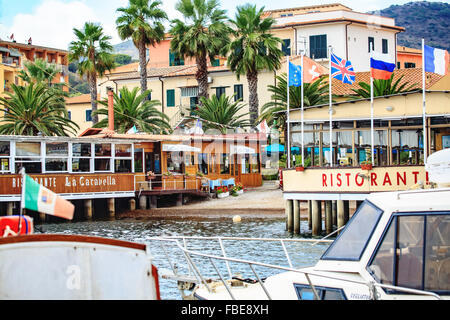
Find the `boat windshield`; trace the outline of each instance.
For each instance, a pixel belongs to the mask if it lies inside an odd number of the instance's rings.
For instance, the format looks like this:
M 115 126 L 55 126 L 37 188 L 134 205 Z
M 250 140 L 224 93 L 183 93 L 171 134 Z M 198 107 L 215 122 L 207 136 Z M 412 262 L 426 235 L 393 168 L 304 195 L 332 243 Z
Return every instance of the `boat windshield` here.
M 358 209 L 352 217 L 345 229 L 331 245 L 324 254 L 321 259 L 326 260 L 344 260 L 359 261 L 364 250 L 381 216 L 383 211 L 375 206 L 367 200 L 361 204 Z

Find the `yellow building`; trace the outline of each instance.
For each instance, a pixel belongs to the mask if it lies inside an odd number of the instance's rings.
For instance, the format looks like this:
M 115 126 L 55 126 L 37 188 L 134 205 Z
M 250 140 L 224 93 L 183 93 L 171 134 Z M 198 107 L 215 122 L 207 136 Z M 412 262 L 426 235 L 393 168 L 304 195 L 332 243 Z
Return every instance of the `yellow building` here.
M 66 107 L 68 111 L 69 115 L 69 119 L 73 121 L 81 128 L 77 131 L 77 135 L 79 135 L 89 128 L 93 127 L 92 116 L 92 108 L 91 103 L 90 94 L 85 94 L 77 96 L 66 98 Z M 99 104 L 98 108 L 104 107 Z M 101 120 L 103 116 L 100 115 L 99 117 Z
M 11 92 L 11 84 L 15 84 L 18 85 L 22 83 L 22 81 L 19 77 L 19 73 L 22 69 L 21 65 L 22 61 L 21 62 L 22 55 L 18 52 L 14 50 L 11 50 L 5 47 L 0 46 L 0 97 L 8 96 L 4 93 Z

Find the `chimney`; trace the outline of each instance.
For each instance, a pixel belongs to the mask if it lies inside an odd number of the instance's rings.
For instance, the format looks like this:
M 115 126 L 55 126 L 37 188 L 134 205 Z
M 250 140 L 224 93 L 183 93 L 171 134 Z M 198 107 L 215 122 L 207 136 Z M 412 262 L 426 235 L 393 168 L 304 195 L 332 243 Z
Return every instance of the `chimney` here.
M 113 89 L 108 87 L 107 89 L 108 95 L 108 129 L 113 132 L 114 132 L 114 98 L 113 93 L 114 95 Z

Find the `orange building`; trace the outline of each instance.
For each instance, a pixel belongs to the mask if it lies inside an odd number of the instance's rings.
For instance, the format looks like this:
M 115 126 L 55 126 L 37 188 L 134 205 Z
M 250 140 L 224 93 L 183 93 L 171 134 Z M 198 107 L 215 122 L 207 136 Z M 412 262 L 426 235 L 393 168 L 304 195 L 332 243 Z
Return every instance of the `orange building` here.
M 8 41 L 0 40 L 0 46 L 7 54 L 1 58 L 4 60 L 9 58 L 7 51 L 14 53 L 10 60 L 14 60 L 15 65 L 23 69 L 25 61 L 34 61 L 37 59 L 42 59 L 49 63 L 55 64 L 60 71 L 53 80 L 53 83 L 69 83 L 68 60 L 68 51 L 59 49 L 52 48 L 33 45 L 31 43 L 27 44 Z M 68 91 L 68 86 L 64 86 L 64 91 Z
M 397 46 L 397 69 L 418 68 L 422 68 L 422 50 L 418 49 L 410 48 L 403 46 Z

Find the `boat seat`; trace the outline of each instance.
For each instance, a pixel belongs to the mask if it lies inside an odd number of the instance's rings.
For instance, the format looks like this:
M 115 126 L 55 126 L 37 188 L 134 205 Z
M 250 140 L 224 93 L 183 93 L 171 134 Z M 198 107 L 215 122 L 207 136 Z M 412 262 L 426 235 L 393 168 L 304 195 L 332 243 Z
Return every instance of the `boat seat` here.
M 412 288 L 420 288 L 422 284 L 422 264 L 418 258 L 411 254 L 407 253 L 401 255 L 398 260 L 398 272 L 397 285 Z

